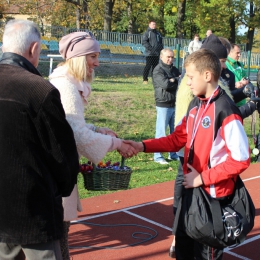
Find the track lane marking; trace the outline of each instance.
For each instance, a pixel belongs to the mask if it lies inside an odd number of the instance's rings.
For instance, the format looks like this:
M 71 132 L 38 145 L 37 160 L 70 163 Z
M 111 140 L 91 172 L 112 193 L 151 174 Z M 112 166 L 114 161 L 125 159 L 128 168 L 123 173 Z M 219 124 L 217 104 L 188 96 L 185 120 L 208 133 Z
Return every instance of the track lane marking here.
M 172 228 L 166 226 L 137 214 L 130 212 L 130 210 L 151 205 L 162 202 L 174 199 L 174 197 L 170 197 L 168 198 L 159 200 L 151 202 L 141 204 L 122 209 L 117 210 L 95 215 L 88 217 L 80 218 L 77 220 L 71 221 L 71 223 L 79 223 L 82 221 L 96 218 L 105 216 L 122 212 L 143 220 L 146 222 L 153 224 L 169 231 L 172 231 Z M 230 251 L 254 241 L 259 239 L 260 235 L 259 235 L 257 236 L 256 236 L 246 240 L 241 244 L 234 248 L 226 248 L 224 249 L 224 253 L 229 254 L 239 259 L 246 260 L 253 260 Z M 260 178 L 260 176 L 244 179 L 241 181 L 245 182 L 253 180 L 258 179 Z
M 129 207 L 122 209 L 112 211 L 104 213 L 98 214 L 92 216 L 80 218 L 77 220 L 71 221 L 71 223 L 75 223 L 80 222 L 82 221 L 91 219 L 105 216 L 121 212 L 146 206 L 151 205 L 162 202 L 170 200 L 171 200 L 175 197 L 170 197 L 168 198 L 159 200 L 150 202 L 137 205 Z

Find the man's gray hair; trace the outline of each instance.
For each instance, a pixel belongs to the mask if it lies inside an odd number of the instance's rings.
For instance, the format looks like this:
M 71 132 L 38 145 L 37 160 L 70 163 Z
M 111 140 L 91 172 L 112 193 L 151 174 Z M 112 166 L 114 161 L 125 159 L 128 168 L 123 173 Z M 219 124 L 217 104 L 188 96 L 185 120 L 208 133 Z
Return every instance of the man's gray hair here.
M 170 48 L 165 48 L 161 50 L 160 55 L 161 56 L 166 52 L 172 52 L 174 55 L 174 51 Z
M 3 35 L 3 51 L 6 52 L 13 52 L 22 55 L 25 53 L 33 42 L 37 42 L 40 44 L 41 40 L 41 36 L 37 26 L 34 22 L 26 20 L 22 20 L 14 19 L 8 22 L 5 26 L 4 34 Z

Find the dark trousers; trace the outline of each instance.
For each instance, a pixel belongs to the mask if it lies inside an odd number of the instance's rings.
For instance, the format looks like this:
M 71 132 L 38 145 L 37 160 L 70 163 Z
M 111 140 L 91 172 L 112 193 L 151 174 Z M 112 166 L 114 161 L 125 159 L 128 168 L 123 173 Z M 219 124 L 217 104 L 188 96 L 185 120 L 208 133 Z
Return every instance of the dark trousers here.
M 219 249 L 215 249 L 195 241 L 191 238 L 187 236 L 177 235 L 176 236 L 176 243 L 175 248 L 176 260 L 221 260 L 223 255 L 223 250 Z
M 179 218 L 178 226 L 176 235 L 176 240 L 175 251 L 177 260 L 209 260 L 207 259 L 216 260 L 221 260 L 223 255 L 223 250 L 219 249 L 216 249 L 200 243 L 187 236 L 183 228 L 182 218 Z M 184 188 L 182 184 L 184 178 L 183 175 L 183 170 L 182 166 L 184 162 L 184 157 L 179 157 L 180 159 L 177 176 L 176 177 L 174 189 L 174 205 L 173 210 L 175 215 L 181 198 L 183 193 Z M 186 249 L 189 248 L 189 250 Z
M 175 180 L 174 191 L 174 198 L 173 211 L 175 216 L 180 199 L 182 195 L 183 186 L 182 183 L 184 181 L 183 170 L 182 166 L 184 162 L 184 158 L 180 156 L 179 155 L 180 162 L 179 160 L 178 172 Z
M 70 225 L 70 222 L 68 221 L 63 221 L 63 236 L 60 240 L 60 245 L 62 257 L 63 260 L 70 260 L 69 248 L 68 241 L 68 237 Z
M 159 61 L 159 56 L 147 56 L 146 59 L 146 63 L 143 73 L 143 81 L 148 81 L 148 77 L 150 69 L 152 68 L 152 71 L 153 73 L 153 69 L 158 65 Z

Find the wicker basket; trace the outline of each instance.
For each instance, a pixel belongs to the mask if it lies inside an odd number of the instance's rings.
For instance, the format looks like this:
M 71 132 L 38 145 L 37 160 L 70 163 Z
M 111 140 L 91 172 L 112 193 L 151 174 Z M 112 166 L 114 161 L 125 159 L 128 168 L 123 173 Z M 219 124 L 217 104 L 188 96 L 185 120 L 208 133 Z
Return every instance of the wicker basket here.
M 84 180 L 84 185 L 87 190 L 93 190 L 97 191 L 102 190 L 114 190 L 127 189 L 129 184 L 132 171 L 131 168 L 124 166 L 125 158 L 122 157 L 121 164 L 121 165 L 118 170 L 117 170 L 110 168 L 99 168 L 95 165 L 93 165 L 94 169 L 91 173 L 82 173 Z

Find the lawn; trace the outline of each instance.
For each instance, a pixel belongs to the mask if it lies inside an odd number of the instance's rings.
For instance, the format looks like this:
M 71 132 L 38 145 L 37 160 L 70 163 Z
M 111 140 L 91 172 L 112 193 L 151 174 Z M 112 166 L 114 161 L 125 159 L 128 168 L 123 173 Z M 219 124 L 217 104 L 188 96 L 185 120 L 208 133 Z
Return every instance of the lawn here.
M 123 139 L 129 139 L 139 141 L 149 138 L 153 138 L 155 134 L 155 126 L 156 114 L 153 87 L 150 80 L 147 85 L 143 85 L 141 77 L 117 77 L 101 78 L 97 77 L 92 84 L 92 91 L 88 106 L 86 110 L 85 116 L 87 123 L 93 123 L 98 126 L 105 126 L 112 129 Z M 153 154 L 147 154 L 141 153 L 134 157 L 126 160 L 126 165 L 132 168 L 133 172 L 130 180 L 129 189 L 155 184 L 175 179 L 177 172 L 178 162 L 174 161 L 169 162 L 169 165 L 161 165 L 153 162 Z M 84 188 L 82 175 L 79 173 L 78 182 L 79 190 L 80 194 L 80 198 L 85 198 L 113 192 L 114 191 L 89 191 Z M 250 142 L 250 147 L 253 148 L 253 140 L 251 132 L 251 116 L 244 121 L 245 128 Z M 109 152 L 103 160 L 105 162 L 109 160 L 113 162 L 121 161 L 121 157 L 119 153 L 115 152 Z M 258 114 L 256 126 L 258 132 Z M 80 162 L 85 162 L 86 158 L 82 158 Z M 252 161 L 254 160 L 252 155 Z

